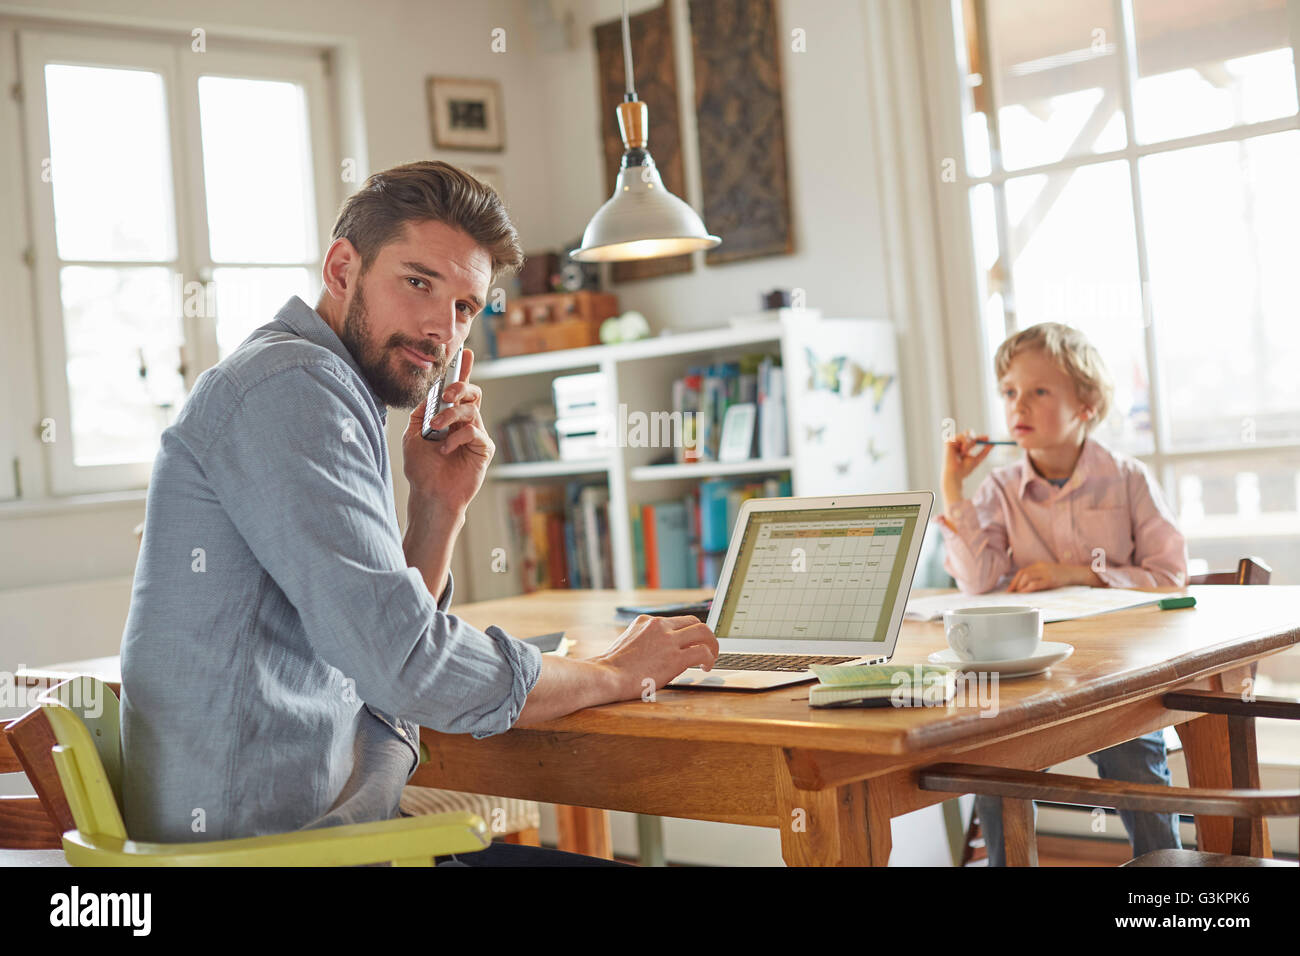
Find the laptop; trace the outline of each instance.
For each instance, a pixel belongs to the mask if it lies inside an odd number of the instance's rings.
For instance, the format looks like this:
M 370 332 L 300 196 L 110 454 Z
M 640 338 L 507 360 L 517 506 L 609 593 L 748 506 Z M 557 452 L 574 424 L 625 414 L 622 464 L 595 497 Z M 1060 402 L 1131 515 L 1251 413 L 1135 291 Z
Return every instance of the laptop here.
M 678 689 L 763 690 L 817 679 L 809 665 L 886 663 L 893 655 L 934 499 L 932 491 L 888 494 L 756 499 L 746 500 L 739 511 L 707 623 L 718 639 L 720 655 L 712 671 L 690 668 L 667 685 Z

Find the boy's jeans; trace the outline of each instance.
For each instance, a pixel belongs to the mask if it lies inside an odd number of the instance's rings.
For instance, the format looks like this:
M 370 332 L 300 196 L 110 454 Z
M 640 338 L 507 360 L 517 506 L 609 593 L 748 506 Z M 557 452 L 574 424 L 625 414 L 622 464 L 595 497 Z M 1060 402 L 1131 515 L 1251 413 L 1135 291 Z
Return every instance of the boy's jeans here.
M 1170 785 L 1171 775 L 1167 765 L 1167 755 L 1162 731 L 1158 731 L 1089 755 L 1102 778 L 1131 782 Z M 1160 849 L 1180 849 L 1181 845 L 1175 814 L 1120 810 L 1119 815 L 1129 836 L 1135 857 Z M 989 866 L 1005 866 L 1005 849 L 1003 835 L 1000 797 L 975 795 L 975 803 L 985 840 Z M 1034 816 L 1036 821 L 1037 811 L 1035 803 Z

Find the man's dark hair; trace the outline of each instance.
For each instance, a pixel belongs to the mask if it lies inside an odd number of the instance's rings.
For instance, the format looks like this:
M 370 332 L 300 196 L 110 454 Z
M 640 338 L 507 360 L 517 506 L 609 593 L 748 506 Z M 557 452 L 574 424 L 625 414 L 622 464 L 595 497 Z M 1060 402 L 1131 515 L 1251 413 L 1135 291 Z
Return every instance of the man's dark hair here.
M 423 161 L 397 166 L 371 175 L 358 191 L 345 200 L 333 229 L 332 240 L 346 237 L 361 255 L 363 273 L 370 268 L 383 245 L 400 237 L 407 222 L 434 220 L 465 232 L 492 257 L 492 283 L 500 276 L 512 274 L 521 267 L 524 257 L 515 228 L 499 196 L 492 188 L 452 165 L 439 161 Z

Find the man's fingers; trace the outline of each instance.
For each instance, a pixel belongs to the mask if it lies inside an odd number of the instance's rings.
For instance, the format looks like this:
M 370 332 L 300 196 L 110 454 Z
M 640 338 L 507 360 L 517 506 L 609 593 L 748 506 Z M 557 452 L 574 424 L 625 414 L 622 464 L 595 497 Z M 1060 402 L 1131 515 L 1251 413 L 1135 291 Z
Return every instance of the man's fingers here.
M 679 615 L 675 616 L 658 618 L 671 626 L 670 629 L 674 631 L 700 624 L 701 620 L 698 616 L 692 615 Z
M 687 667 L 699 667 L 707 671 L 711 670 L 717 657 L 717 652 L 704 645 L 692 645 L 688 650 L 686 657 Z
M 413 426 L 417 428 L 422 427 L 424 413 L 427 403 L 427 395 L 425 401 L 422 402 L 411 412 L 408 423 L 408 427 Z
M 718 639 L 705 623 L 699 623 L 694 625 L 677 630 L 675 633 L 679 646 L 684 648 L 692 645 L 701 644 L 712 647 L 716 651 L 718 647 Z
M 449 454 L 459 447 L 473 444 L 483 449 L 487 448 L 486 434 L 473 426 L 457 428 L 451 431 L 443 443 L 445 454 Z
M 474 362 L 474 354 L 471 348 L 465 347 L 462 352 L 460 371 L 458 382 L 467 382 Z
M 444 401 L 457 404 L 481 404 L 482 392 L 480 387 L 469 382 L 458 381 L 447 386 L 444 390 Z

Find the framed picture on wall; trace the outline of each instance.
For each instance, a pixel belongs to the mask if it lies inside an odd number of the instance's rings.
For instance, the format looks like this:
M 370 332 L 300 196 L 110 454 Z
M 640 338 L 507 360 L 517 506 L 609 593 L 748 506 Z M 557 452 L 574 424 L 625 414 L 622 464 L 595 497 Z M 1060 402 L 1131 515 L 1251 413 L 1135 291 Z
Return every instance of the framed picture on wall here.
M 504 147 L 504 136 L 501 89 L 497 80 L 439 77 L 426 78 L 426 92 L 433 143 L 437 148 L 491 151 L 501 151 Z

